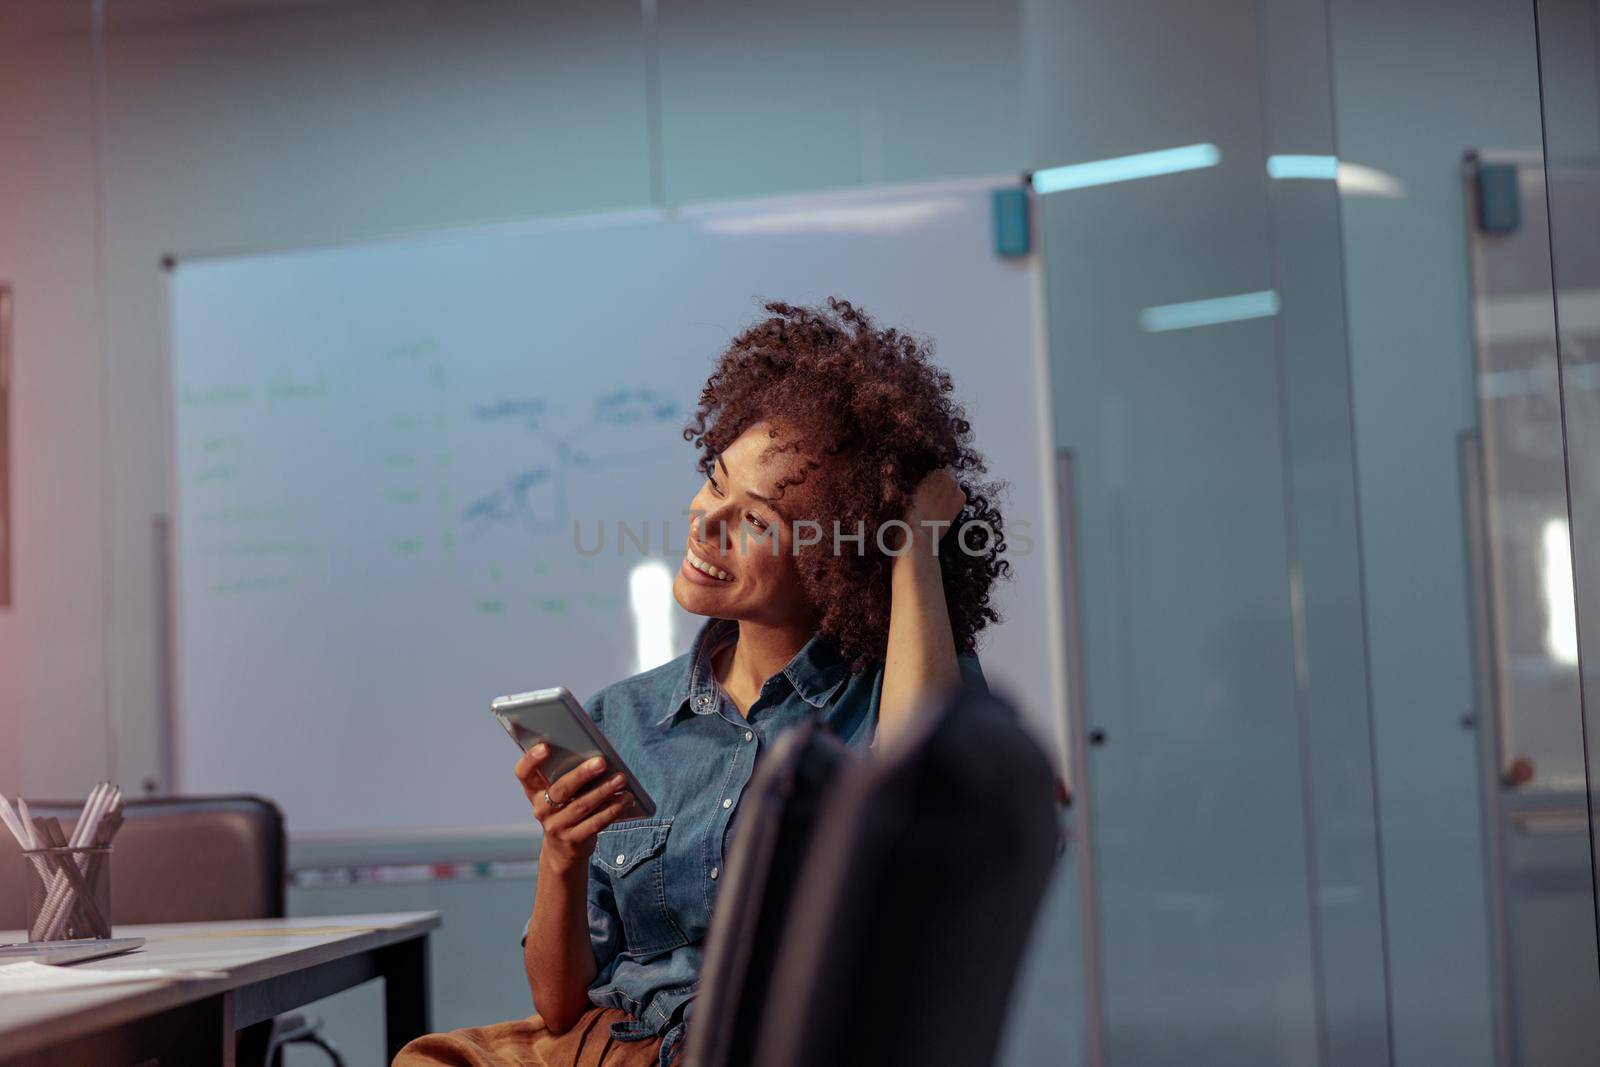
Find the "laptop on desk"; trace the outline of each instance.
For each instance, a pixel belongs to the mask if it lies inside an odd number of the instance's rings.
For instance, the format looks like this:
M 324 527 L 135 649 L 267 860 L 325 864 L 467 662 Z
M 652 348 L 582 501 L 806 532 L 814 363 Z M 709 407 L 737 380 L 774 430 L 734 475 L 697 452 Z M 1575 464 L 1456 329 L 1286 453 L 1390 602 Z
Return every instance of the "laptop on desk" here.
M 31 961 L 43 964 L 67 964 L 124 953 L 142 947 L 146 940 L 142 937 L 126 937 L 128 938 L 91 939 L 49 942 L 35 942 L 11 944 L 0 944 L 0 965 L 16 962 Z

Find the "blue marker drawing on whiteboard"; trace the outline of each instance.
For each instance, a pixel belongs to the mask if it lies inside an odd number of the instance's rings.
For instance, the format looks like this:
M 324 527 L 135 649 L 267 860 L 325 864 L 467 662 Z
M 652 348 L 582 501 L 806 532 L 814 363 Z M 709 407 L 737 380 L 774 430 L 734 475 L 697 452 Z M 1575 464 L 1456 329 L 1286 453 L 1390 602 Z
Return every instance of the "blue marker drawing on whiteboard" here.
M 493 421 L 509 419 L 522 419 L 531 429 L 537 426 L 539 418 L 547 413 L 547 402 L 540 398 L 518 400 L 506 399 L 475 406 L 473 410 L 473 418 L 479 421 Z
M 507 477 L 499 487 L 474 499 L 461 511 L 461 520 L 475 536 L 494 526 L 515 525 L 534 535 L 563 534 L 569 531 L 568 478 L 571 473 L 610 469 L 659 458 L 659 447 L 594 451 L 579 443 L 584 436 L 599 429 L 605 439 L 613 438 L 618 427 L 636 428 L 679 421 L 683 408 L 669 393 L 645 388 L 621 388 L 595 397 L 589 419 L 559 435 L 545 430 L 538 423 L 551 407 L 542 399 L 502 400 L 473 407 L 474 418 L 481 421 L 521 419 L 535 441 L 552 455 L 554 462 L 526 468 Z

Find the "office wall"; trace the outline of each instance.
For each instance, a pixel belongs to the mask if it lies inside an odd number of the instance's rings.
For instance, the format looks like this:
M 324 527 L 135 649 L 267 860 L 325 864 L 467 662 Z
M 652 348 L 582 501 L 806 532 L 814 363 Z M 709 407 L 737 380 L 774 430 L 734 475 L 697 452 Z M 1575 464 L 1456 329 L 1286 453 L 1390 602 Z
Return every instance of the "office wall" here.
M 104 366 L 100 356 L 100 298 L 93 97 L 86 18 L 42 2 L 9 6 L 0 23 L 0 280 L 11 284 L 14 297 L 14 376 L 10 404 L 14 523 L 14 607 L 0 611 L 0 791 L 78 789 L 107 772 L 114 758 L 108 720 L 106 515 Z

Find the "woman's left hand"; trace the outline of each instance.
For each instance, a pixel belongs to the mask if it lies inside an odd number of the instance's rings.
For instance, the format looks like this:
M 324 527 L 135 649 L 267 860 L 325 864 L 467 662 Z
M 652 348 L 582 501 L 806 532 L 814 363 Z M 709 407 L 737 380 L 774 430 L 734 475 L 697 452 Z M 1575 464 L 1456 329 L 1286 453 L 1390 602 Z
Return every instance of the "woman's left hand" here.
M 948 467 L 928 473 L 919 483 L 913 492 L 912 499 L 904 517 L 916 542 L 931 548 L 937 544 L 966 503 L 967 498 Z

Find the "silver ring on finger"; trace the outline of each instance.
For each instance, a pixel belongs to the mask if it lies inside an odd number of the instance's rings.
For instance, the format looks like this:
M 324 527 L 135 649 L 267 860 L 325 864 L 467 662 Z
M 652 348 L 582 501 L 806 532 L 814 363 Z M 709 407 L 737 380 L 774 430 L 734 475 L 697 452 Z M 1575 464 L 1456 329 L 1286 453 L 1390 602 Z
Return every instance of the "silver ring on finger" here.
M 559 804 L 553 801 L 547 789 L 543 793 L 543 798 L 546 804 L 554 810 L 559 810 L 565 806 L 565 803 Z

